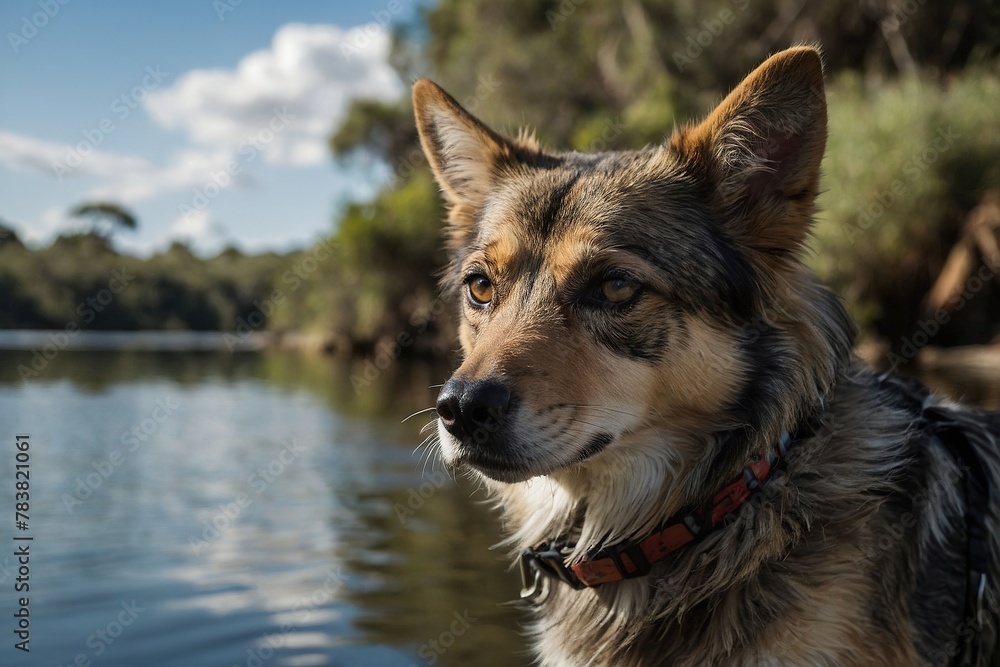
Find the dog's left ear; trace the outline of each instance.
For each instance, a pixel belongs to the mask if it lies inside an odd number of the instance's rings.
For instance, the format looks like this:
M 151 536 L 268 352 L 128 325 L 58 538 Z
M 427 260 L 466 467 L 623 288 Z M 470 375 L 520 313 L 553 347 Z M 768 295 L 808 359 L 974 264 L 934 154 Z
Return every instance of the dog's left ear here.
M 827 136 L 827 117 L 821 56 L 815 48 L 799 47 L 783 51 L 769 58 L 736 87 L 705 120 L 696 126 L 680 131 L 671 138 L 670 147 L 698 173 L 710 180 L 714 204 L 718 207 L 730 233 L 742 244 L 761 253 L 766 261 L 782 258 L 801 249 L 807 235 L 819 186 L 820 168 Z

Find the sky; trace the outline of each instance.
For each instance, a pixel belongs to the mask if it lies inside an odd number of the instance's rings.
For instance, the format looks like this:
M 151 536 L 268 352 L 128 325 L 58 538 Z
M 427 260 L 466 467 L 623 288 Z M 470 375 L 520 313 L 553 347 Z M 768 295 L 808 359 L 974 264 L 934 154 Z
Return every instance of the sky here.
M 106 200 L 121 204 L 137 216 L 138 230 L 117 232 L 116 247 L 143 256 L 166 249 L 175 240 L 185 241 L 201 254 L 211 254 L 231 245 L 249 252 L 300 248 L 333 231 L 337 213 L 346 202 L 370 198 L 386 178 L 386 168 L 337 165 L 330 155 L 326 143 L 353 98 L 399 99 L 409 88 L 387 63 L 392 28 L 416 20 L 422 0 L 361 0 L 326 2 L 300 0 L 176 0 L 169 2 L 127 2 L 120 0 L 3 0 L 0 13 L 0 219 L 30 245 L 45 245 L 58 235 L 86 228 L 87 223 L 68 214 L 83 201 Z

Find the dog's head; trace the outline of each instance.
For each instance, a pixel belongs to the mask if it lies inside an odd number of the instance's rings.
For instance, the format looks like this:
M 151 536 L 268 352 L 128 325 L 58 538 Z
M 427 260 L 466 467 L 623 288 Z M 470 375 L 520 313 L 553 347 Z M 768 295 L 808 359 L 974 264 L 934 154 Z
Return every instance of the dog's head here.
M 813 48 L 794 48 L 772 57 L 746 78 L 702 123 L 679 130 L 665 144 L 633 152 L 559 153 L 542 151 L 529 137 L 509 138 L 485 126 L 434 83 L 420 79 L 412 92 L 422 146 L 449 205 L 449 246 L 452 262 L 443 282 L 462 301 L 460 333 L 465 360 L 441 391 L 437 405 L 442 453 L 447 463 L 470 466 L 495 481 L 510 482 L 580 470 L 612 451 L 639 458 L 666 434 L 729 435 L 701 439 L 714 447 L 673 454 L 693 466 L 699 459 L 723 475 L 732 474 L 755 448 L 772 444 L 831 384 L 837 362 L 849 353 L 851 328 L 837 299 L 815 284 L 799 260 L 813 212 L 826 136 L 826 110 L 821 59 Z

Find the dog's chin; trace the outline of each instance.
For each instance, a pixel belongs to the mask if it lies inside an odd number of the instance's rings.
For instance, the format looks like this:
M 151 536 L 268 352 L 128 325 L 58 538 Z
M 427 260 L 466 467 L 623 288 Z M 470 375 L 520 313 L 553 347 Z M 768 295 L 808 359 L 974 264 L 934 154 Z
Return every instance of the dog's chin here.
M 461 444 L 452 444 L 452 455 L 445 453 L 444 458 L 446 465 L 460 470 L 465 469 L 497 482 L 511 484 L 526 481 L 532 478 L 546 474 L 549 470 L 543 466 L 510 457 L 500 457 L 493 455 L 477 453 L 466 449 Z
M 501 468 L 468 462 L 467 467 L 479 474 L 491 480 L 507 484 L 514 484 L 526 481 L 539 476 L 546 474 L 545 472 L 537 472 L 525 469 L 515 468 Z
M 564 461 L 550 458 L 544 461 L 525 460 L 509 456 L 500 456 L 490 453 L 477 453 L 452 440 L 450 444 L 453 455 L 444 454 L 446 465 L 457 468 L 468 468 L 493 481 L 509 484 L 523 482 L 533 478 L 548 475 L 577 466 L 595 457 L 603 451 L 612 443 L 614 438 L 609 434 L 602 433 L 595 436 L 580 450 Z

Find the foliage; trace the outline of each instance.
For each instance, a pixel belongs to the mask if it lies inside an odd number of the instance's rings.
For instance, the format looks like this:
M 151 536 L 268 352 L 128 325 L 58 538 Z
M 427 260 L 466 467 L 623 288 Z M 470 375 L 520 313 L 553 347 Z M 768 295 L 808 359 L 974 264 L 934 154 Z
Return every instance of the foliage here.
M 810 3 L 799 0 L 756 2 L 749 0 L 563 0 L 557 1 L 521 0 L 503 3 L 444 0 L 428 13 L 427 57 L 431 74 L 461 101 L 475 100 L 492 80 L 500 93 L 477 105 L 488 121 L 510 122 L 511 118 L 537 128 L 542 139 L 556 146 L 582 149 L 588 145 L 573 140 L 580 128 L 622 114 L 628 128 L 616 145 L 632 147 L 661 139 L 675 123 L 703 112 L 767 55 L 795 43 L 822 43 L 829 71 L 858 70 L 885 72 L 922 66 L 943 73 L 997 53 L 995 7 L 988 1 L 945 3 L 911 3 L 914 7 L 885 0 L 851 3 Z
M 542 143 L 557 149 L 616 150 L 662 141 L 678 124 L 701 115 L 768 54 L 795 43 L 822 43 L 829 77 L 830 136 L 812 266 L 849 301 L 868 330 L 893 340 L 911 330 L 920 315 L 921 301 L 967 213 L 986 189 L 1000 183 L 1000 136 L 996 132 L 1000 93 L 998 10 L 993 0 L 960 0 L 950 3 L 882 1 L 815 3 L 798 0 L 514 0 L 502 4 L 483 0 L 442 0 L 422 13 L 417 25 L 398 27 L 390 60 L 404 80 L 430 75 L 485 122 L 511 133 L 523 125 L 536 130 Z M 331 154 L 347 168 L 359 157 L 384 161 L 393 177 L 372 200 L 348 205 L 338 217 L 331 237 L 298 254 L 245 257 L 232 250 L 202 261 L 179 244 L 145 262 L 116 254 L 104 238 L 93 234 L 58 239 L 51 247 L 30 252 L 0 227 L 0 326 L 61 326 L 73 319 L 80 300 L 107 286 L 111 270 L 125 265 L 136 279 L 91 326 L 102 328 L 191 328 L 232 330 L 255 310 L 265 310 L 268 328 L 318 332 L 355 351 L 442 354 L 453 348 L 453 327 L 435 289 L 435 271 L 442 266 L 440 197 L 421 156 L 408 98 L 395 103 L 356 99 L 329 139 Z M 931 160 L 923 157 L 942 131 L 954 141 Z M 997 327 L 999 309 L 984 318 Z M 895 182 L 900 194 L 885 204 Z
M 93 226 L 92 230 L 103 235 L 110 234 L 110 230 L 115 226 L 134 231 L 137 227 L 137 220 L 132 213 L 120 205 L 110 202 L 88 202 L 79 205 L 70 210 L 70 216 L 91 218 Z M 100 225 L 101 222 L 107 223 L 107 227 Z
M 429 75 L 484 121 L 512 133 L 521 124 L 535 129 L 545 145 L 581 150 L 621 149 L 662 141 L 679 123 L 701 115 L 768 54 L 794 43 L 822 43 L 830 81 L 830 139 L 816 248 L 810 262 L 855 308 L 863 328 L 894 341 L 911 330 L 921 313 L 921 302 L 965 214 L 990 183 L 997 185 L 1000 137 L 976 129 L 996 126 L 998 74 L 993 64 L 999 48 L 995 3 L 980 1 L 949 3 L 808 3 L 797 0 L 750 2 L 743 0 L 586 0 L 492 2 L 443 0 L 425 13 L 426 35 L 421 58 L 413 56 L 412 40 L 396 39 L 396 59 L 403 73 Z M 341 218 L 339 236 L 349 256 L 370 258 L 370 271 L 344 270 L 358 280 L 358 299 L 335 308 L 348 330 L 367 337 L 375 328 L 405 330 L 406 299 L 432 288 L 427 274 L 443 264 L 422 235 L 436 231 L 433 221 L 415 225 L 404 209 L 391 205 L 403 189 L 413 210 L 430 210 L 418 195 L 437 198 L 421 165 L 414 174 L 385 188 L 369 208 L 355 206 Z M 413 169 L 416 143 L 408 99 L 393 107 L 384 103 L 357 102 L 330 144 L 338 160 L 362 150 L 381 157 L 397 172 Z M 909 179 L 908 162 L 934 142 L 937 131 L 950 125 L 960 134 L 953 146 L 906 183 L 906 193 L 863 233 L 852 238 L 847 230 L 895 179 Z M 411 290 L 391 278 L 404 273 L 414 280 Z M 415 250 L 403 258 L 393 249 L 401 243 Z M 377 249 L 384 250 L 392 271 L 386 274 Z M 374 217 L 362 225 L 366 209 Z
M 894 81 L 875 76 L 866 81 L 854 73 L 845 73 L 836 80 L 830 91 L 830 139 L 824 167 L 826 192 L 820 199 L 821 214 L 815 231 L 817 252 L 809 260 L 823 278 L 856 307 L 857 318 L 894 342 L 913 331 L 914 319 L 921 314 L 922 300 L 935 279 L 967 216 L 988 189 L 1000 186 L 1000 137 L 995 130 L 1000 102 L 1000 71 L 974 68 L 942 85 L 926 77 L 910 76 Z M 979 339 L 988 339 L 995 330 L 981 332 Z M 988 299 L 979 300 L 986 307 Z
M 337 232 L 330 241 L 334 259 L 321 263 L 315 280 L 284 304 L 275 321 L 281 323 L 296 313 L 300 315 L 299 326 L 328 332 L 334 344 L 340 348 L 369 351 L 383 343 L 391 344 L 403 337 L 403 345 L 393 354 L 443 354 L 452 347 L 453 333 L 446 317 L 429 311 L 442 306 L 437 303 L 435 269 L 443 265 L 445 259 L 440 249 L 440 227 L 444 214 L 436 188 L 428 171 L 421 169 L 384 190 L 370 203 L 349 205 L 340 220 Z
M 168 251 L 145 260 L 117 253 L 103 236 L 91 233 L 60 237 L 49 247 L 30 251 L 18 243 L 0 244 L 0 328 L 63 328 L 72 322 L 86 329 L 108 330 L 162 329 L 221 330 L 236 331 L 240 317 L 245 319 L 256 307 L 254 302 L 267 298 L 278 275 L 294 256 L 265 255 L 246 257 L 225 253 L 208 260 L 198 259 L 184 245 L 175 243 Z
M 350 106 L 347 116 L 336 131 L 330 138 L 329 144 L 331 152 L 336 155 L 347 154 L 356 149 L 362 148 L 386 159 L 402 154 L 417 142 L 416 126 L 411 122 L 412 116 L 407 105 L 388 103 L 378 100 L 359 99 Z

